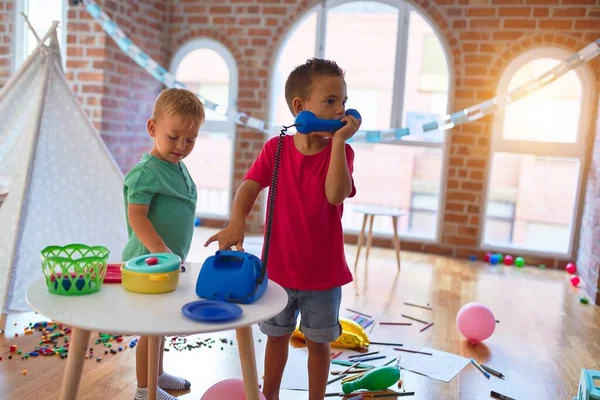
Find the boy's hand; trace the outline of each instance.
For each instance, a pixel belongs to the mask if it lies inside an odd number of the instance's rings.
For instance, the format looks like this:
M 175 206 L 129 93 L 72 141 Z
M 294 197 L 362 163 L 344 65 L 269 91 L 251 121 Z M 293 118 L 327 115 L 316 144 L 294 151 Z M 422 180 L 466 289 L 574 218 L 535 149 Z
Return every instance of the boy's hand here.
M 351 138 L 359 129 L 362 121 L 350 115 L 346 115 L 340 120 L 346 124 L 332 135 L 335 140 L 336 138 L 344 141 L 344 142 Z
M 206 242 L 204 246 L 206 247 L 214 241 L 218 241 L 219 246 L 219 250 L 228 250 L 235 245 L 237 251 L 244 251 L 243 245 L 245 229 L 244 225 L 232 225 L 230 224 L 224 229 L 209 238 Z

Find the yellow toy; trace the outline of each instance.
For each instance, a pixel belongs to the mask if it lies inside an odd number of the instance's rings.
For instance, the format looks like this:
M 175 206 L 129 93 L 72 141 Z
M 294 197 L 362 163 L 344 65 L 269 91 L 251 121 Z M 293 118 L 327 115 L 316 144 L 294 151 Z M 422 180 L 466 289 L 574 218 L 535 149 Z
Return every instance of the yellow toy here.
M 342 348 L 349 348 L 351 349 L 365 347 L 369 347 L 369 340 L 367 335 L 362 326 L 352 320 L 340 318 L 340 323 L 342 327 L 342 333 L 336 341 L 330 343 L 331 347 Z M 301 340 L 305 340 L 304 334 L 300 330 L 299 325 L 293 333 L 291 337 Z
M 177 288 L 179 281 L 181 260 L 179 256 L 171 253 L 158 253 L 136 257 L 121 266 L 121 276 L 123 288 L 129 291 L 138 293 L 151 294 L 167 293 L 173 291 Z

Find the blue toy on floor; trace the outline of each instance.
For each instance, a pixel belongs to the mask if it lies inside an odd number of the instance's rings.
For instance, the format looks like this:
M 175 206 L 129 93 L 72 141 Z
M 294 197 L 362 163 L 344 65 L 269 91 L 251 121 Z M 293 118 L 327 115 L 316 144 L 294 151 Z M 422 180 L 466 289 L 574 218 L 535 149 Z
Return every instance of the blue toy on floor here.
M 582 369 L 577 396 L 572 400 L 600 400 L 600 371 L 592 370 Z

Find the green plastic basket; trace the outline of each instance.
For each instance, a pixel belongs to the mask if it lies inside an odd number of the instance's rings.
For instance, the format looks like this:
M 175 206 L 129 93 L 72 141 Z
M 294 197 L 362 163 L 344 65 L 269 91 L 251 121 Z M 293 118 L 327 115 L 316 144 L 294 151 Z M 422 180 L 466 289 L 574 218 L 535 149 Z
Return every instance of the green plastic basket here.
M 89 246 L 81 244 L 70 244 L 63 247 L 57 246 L 48 246 L 41 251 L 42 269 L 44 274 L 47 287 L 50 293 L 70 296 L 90 294 L 99 291 L 106 273 L 108 257 L 111 251 L 102 246 Z

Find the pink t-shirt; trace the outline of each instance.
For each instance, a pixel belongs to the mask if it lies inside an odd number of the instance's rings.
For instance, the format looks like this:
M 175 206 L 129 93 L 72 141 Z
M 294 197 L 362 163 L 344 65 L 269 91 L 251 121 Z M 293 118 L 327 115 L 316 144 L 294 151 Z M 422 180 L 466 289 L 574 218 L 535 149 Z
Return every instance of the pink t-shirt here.
M 301 290 L 326 290 L 349 283 L 353 280 L 345 258 L 342 222 L 343 204 L 333 205 L 328 202 L 325 192 L 325 184 L 331 153 L 331 144 L 321 152 L 310 156 L 304 155 L 297 150 L 291 135 L 286 135 L 284 141 L 280 161 L 269 254 L 267 267 L 269 279 L 287 288 Z M 258 182 L 263 189 L 271 185 L 278 136 L 268 141 L 244 178 Z M 349 172 L 353 172 L 354 151 L 347 143 L 345 149 Z M 350 197 L 354 196 L 356 192 L 353 181 Z

